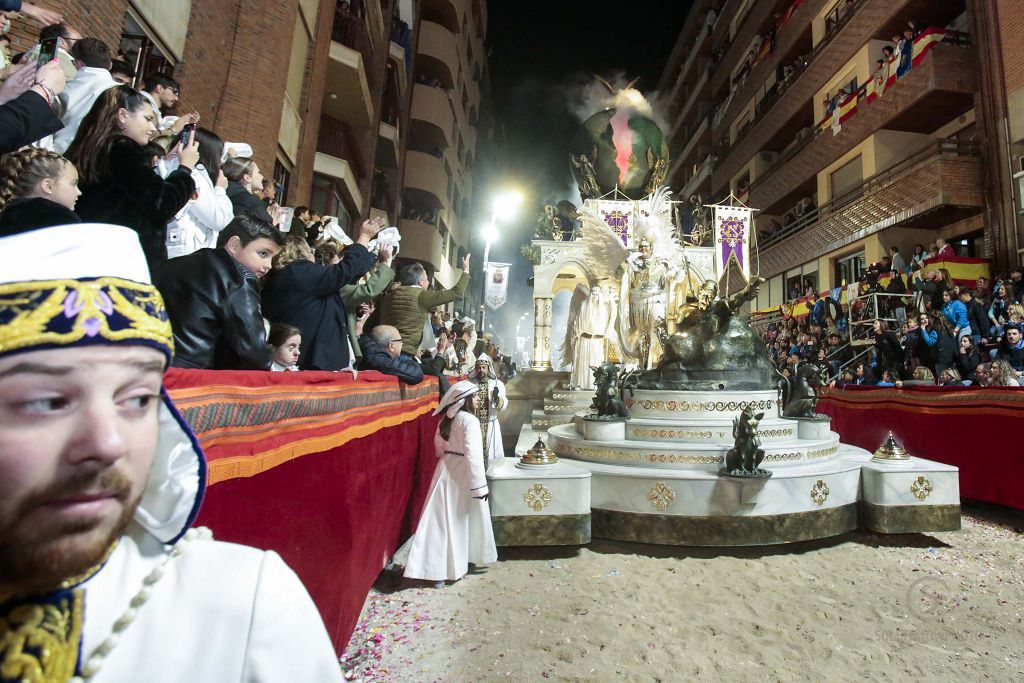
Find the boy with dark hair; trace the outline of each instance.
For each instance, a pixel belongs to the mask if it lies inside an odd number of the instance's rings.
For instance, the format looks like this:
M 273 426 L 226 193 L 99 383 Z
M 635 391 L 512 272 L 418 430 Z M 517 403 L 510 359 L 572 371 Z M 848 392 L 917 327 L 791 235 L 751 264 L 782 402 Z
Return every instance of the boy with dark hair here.
M 112 78 L 120 84 L 131 85 L 135 75 L 129 64 L 122 60 L 118 59 L 112 61 L 110 71 Z
M 171 110 L 177 103 L 180 97 L 180 85 L 173 77 L 160 73 L 152 73 L 146 76 L 144 83 L 144 92 L 148 93 L 159 113 Z
M 272 359 L 265 332 L 260 300 L 259 280 L 270 271 L 272 259 L 284 246 L 284 236 L 269 223 L 247 216 L 238 216 L 218 235 L 218 249 L 204 248 L 185 256 L 168 260 L 157 274 L 156 285 L 163 295 L 174 333 L 175 352 L 172 364 L 176 367 L 211 369 L 269 369 Z

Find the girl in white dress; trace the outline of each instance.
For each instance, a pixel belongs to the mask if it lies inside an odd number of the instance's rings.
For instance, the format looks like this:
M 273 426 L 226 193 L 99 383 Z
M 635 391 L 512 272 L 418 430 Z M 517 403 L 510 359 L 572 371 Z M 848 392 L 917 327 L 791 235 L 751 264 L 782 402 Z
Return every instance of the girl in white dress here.
M 488 489 L 484 472 L 484 456 L 480 424 L 475 415 L 478 387 L 469 381 L 459 381 L 447 391 L 434 414 L 445 413 L 435 436 L 435 446 L 438 462 L 429 495 L 412 542 L 404 577 L 438 582 L 458 580 L 466 574 L 470 563 L 480 565 L 495 562 L 497 557 L 488 503 Z

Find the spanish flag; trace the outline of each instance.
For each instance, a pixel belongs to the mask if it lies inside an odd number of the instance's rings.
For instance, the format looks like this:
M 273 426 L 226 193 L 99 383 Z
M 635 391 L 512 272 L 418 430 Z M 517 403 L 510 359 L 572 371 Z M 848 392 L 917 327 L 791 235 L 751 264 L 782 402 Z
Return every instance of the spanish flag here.
M 802 4 L 803 0 L 793 0 L 793 2 L 782 16 L 777 20 L 777 28 L 781 28 L 787 24 L 798 7 Z
M 990 265 L 988 259 L 954 256 L 952 257 L 935 257 L 925 261 L 925 269 L 932 269 L 943 268 L 947 270 L 956 285 L 974 287 L 978 277 L 990 278 Z
M 946 35 L 946 31 L 944 28 L 930 27 L 921 32 L 914 40 L 912 51 L 912 66 L 917 66 L 931 48 L 936 44 L 942 42 Z

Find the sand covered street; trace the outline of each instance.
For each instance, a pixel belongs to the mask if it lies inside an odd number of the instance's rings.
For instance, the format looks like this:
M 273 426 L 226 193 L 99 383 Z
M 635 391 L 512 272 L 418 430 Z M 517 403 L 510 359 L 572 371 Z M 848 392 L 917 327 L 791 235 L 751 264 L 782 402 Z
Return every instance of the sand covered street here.
M 501 561 L 441 590 L 401 581 L 399 572 L 383 575 L 368 599 L 343 663 L 350 681 L 609 680 L 660 681 L 703 680 L 891 680 L 1010 681 L 1024 678 L 1024 515 L 990 507 L 965 507 L 962 532 L 887 536 L 856 532 L 832 540 L 779 547 L 739 549 L 692 549 L 595 541 L 587 548 L 501 549 Z

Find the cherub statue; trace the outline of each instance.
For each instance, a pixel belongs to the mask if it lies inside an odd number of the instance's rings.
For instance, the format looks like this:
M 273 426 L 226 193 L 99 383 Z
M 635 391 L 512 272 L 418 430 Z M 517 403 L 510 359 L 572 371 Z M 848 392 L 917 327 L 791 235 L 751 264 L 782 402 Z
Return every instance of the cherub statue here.
M 607 419 L 628 417 L 628 411 L 620 395 L 619 384 L 620 377 L 619 368 L 615 363 L 607 362 L 597 367 L 592 367 L 595 383 L 597 390 L 591 406 L 596 412 L 595 417 Z
M 748 406 L 739 415 L 734 418 L 733 426 L 734 446 L 726 452 L 724 467 L 720 469 L 720 475 L 736 477 L 766 479 L 772 477 L 772 472 L 760 468 L 766 453 L 760 448 L 761 442 L 757 429 L 759 422 L 764 417 L 764 413 L 759 413 L 755 415 L 752 408 Z
M 797 366 L 793 375 L 779 380 L 779 386 L 783 408 L 783 416 L 791 418 L 812 418 L 816 417 L 817 394 L 815 389 L 825 383 L 825 369 L 812 363 L 801 362 Z

